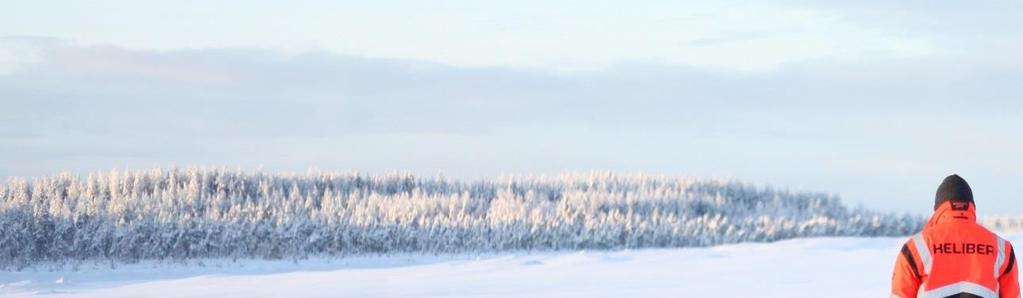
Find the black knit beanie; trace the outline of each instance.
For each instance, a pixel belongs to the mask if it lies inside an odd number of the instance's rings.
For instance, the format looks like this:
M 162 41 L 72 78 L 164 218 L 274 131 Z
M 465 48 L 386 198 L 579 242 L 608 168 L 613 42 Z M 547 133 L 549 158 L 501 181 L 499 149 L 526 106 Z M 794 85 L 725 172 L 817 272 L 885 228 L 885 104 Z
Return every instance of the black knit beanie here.
M 936 192 L 934 209 L 937 210 L 941 204 L 947 201 L 957 201 L 974 202 L 972 191 L 968 183 L 964 179 L 957 175 L 954 174 L 945 178 L 938 188 Z

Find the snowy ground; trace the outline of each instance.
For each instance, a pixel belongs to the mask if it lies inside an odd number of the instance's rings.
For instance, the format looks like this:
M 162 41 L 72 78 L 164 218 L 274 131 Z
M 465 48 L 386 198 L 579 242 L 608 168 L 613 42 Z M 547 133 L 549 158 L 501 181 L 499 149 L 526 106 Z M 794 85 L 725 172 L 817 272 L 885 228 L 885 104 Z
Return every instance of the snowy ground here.
M 600 296 L 623 297 L 670 297 L 693 296 L 740 297 L 887 297 L 891 267 L 903 242 L 902 238 L 818 238 L 789 240 L 773 243 L 752 243 L 703 248 L 679 249 L 657 249 L 609 252 L 589 251 L 481 256 L 405 256 L 301 261 L 297 264 L 289 261 L 248 261 L 236 263 L 206 260 L 202 267 L 195 264 L 185 266 L 150 263 L 122 266 L 115 270 L 89 265 L 74 271 L 51 271 L 0 272 L 0 296 L 93 297 L 589 297 Z M 1007 237 L 1017 243 L 1023 240 L 1023 233 Z

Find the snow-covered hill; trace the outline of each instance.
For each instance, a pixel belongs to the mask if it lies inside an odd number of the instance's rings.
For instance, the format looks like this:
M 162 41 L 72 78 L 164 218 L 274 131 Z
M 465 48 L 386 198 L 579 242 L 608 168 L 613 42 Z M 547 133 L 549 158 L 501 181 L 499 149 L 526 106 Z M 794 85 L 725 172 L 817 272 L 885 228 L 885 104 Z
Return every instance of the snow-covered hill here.
M 798 239 L 769 243 L 747 243 L 701 248 L 651 249 L 614 251 L 570 251 L 553 253 L 425 256 L 403 255 L 338 259 L 312 259 L 293 263 L 289 261 L 227 261 L 205 260 L 200 267 L 193 262 L 188 266 L 148 263 L 126 265 L 114 270 L 87 265 L 77 271 L 48 271 L 0 272 L 0 295 L 17 297 L 37 295 L 80 297 L 787 297 L 886 297 L 892 266 L 904 238 L 860 238 L 844 237 Z M 1023 234 L 1011 234 L 1007 239 L 1022 244 Z

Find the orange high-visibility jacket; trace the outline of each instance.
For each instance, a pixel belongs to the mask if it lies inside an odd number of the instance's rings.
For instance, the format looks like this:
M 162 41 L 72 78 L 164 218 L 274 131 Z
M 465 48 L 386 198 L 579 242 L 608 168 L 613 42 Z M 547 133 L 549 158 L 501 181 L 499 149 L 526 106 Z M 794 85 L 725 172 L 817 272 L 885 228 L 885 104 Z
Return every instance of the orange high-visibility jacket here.
M 1017 267 L 1013 249 L 1010 243 L 976 223 L 975 205 L 971 202 L 947 201 L 939 207 L 921 232 L 911 237 L 903 246 L 895 264 L 892 280 L 892 297 L 910 298 L 915 297 L 1000 297 L 1020 298 Z

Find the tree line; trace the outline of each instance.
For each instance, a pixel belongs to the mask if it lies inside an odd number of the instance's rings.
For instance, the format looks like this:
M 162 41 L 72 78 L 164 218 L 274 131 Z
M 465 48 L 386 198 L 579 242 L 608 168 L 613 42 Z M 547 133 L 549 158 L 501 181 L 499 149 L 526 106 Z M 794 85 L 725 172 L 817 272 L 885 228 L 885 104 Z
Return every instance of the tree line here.
M 645 175 L 620 175 L 610 172 L 501 178 L 466 181 L 398 173 L 383 175 L 319 172 L 296 174 L 233 171 L 221 169 L 192 168 L 110 172 L 83 177 L 69 173 L 33 179 L 15 178 L 0 186 L 0 269 L 18 269 L 38 263 L 75 264 L 90 261 L 129 263 L 144 260 L 183 260 L 201 258 L 296 258 L 403 252 L 422 253 L 487 252 L 517 250 L 609 249 L 704 246 L 750 241 L 770 241 L 798 237 L 831 236 L 893 236 L 914 234 L 923 224 L 923 218 L 845 207 L 837 196 L 818 193 L 792 192 L 727 180 Z

